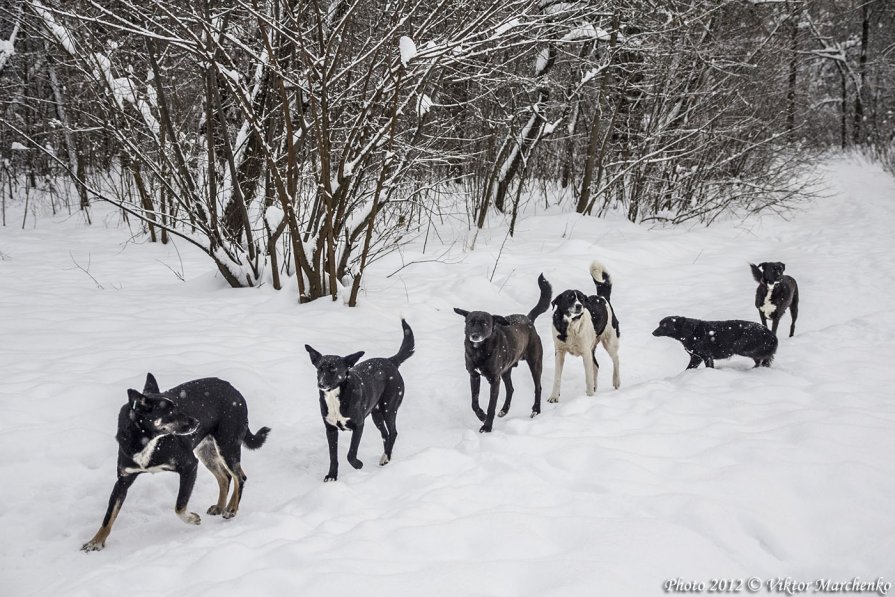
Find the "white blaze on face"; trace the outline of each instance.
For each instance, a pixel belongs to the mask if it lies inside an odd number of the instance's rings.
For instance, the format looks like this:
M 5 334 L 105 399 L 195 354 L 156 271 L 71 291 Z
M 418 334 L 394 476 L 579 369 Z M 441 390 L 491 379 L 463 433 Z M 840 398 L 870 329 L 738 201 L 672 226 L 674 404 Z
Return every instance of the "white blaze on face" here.
M 324 397 L 327 408 L 327 413 L 325 420 L 330 424 L 337 427 L 345 427 L 350 418 L 342 416 L 340 409 L 340 388 L 335 388 L 324 392 Z
M 776 306 L 771 302 L 772 293 L 777 283 L 776 282 L 768 285 L 767 293 L 764 302 L 760 308 L 766 317 L 770 318 L 776 310 Z

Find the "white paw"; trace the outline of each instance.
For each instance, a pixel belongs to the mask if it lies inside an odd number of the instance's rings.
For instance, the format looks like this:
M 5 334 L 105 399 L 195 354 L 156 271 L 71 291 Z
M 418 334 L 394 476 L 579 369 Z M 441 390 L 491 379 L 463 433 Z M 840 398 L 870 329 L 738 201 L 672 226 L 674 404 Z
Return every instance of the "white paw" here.
M 557 395 L 553 395 L 548 398 L 547 402 L 552 403 L 557 403 L 559 400 L 559 396 Z
M 380 466 L 384 466 L 390 462 L 390 461 L 389 457 L 385 454 L 383 454 L 379 462 Z
M 201 523 L 201 519 L 199 515 L 193 512 L 178 512 L 178 516 L 187 524 L 198 525 Z

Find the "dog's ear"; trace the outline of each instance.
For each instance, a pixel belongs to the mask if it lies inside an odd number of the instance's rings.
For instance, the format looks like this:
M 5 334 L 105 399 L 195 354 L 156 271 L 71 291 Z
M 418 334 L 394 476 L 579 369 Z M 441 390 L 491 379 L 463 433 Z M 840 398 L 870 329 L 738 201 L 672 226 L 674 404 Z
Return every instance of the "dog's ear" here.
M 161 393 L 159 386 L 155 378 L 152 373 L 147 373 L 147 375 L 143 390 L 143 394 L 150 393 Z
M 763 273 L 759 266 L 754 264 L 750 263 L 750 267 L 752 272 L 753 277 L 756 282 L 761 282 L 763 278 Z
M 454 312 L 464 317 L 464 318 L 468 316 L 470 312 L 462 309 L 456 308 L 454 308 Z
M 309 345 L 305 344 L 305 348 L 310 355 L 310 359 L 313 365 L 316 367 L 320 360 L 322 356 L 319 352 L 314 349 Z
M 587 300 L 587 296 L 583 293 L 581 291 L 575 290 L 575 296 L 578 301 L 583 305 L 586 304 Z
M 360 351 L 355 353 L 354 353 L 344 357 L 343 359 L 347 364 L 349 368 L 354 366 L 364 354 L 364 351 Z
M 493 322 L 501 325 L 507 326 L 511 325 L 509 321 L 503 316 L 497 315 L 492 315 Z
M 128 389 L 128 399 L 131 409 L 135 411 L 144 411 L 148 410 L 147 398 L 141 393 L 133 389 Z
M 551 303 L 551 304 L 554 310 L 555 309 L 557 305 L 557 303 L 559 296 L 558 296 L 552 300 Z
M 778 264 L 780 266 L 780 270 L 781 272 L 785 271 L 785 264 L 781 262 L 777 262 L 777 266 Z

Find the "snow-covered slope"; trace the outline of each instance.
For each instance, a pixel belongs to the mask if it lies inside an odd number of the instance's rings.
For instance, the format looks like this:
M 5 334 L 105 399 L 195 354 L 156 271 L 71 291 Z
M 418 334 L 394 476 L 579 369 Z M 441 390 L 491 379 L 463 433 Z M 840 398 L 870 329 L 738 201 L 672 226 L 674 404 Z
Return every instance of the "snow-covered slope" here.
M 129 234 L 108 211 L 89 229 L 75 219 L 39 219 L 37 229 L 0 228 L 0 595 L 15 597 L 33 595 L 365 595 L 531 595 L 657 595 L 667 580 L 792 578 L 797 581 L 895 578 L 895 392 L 895 309 L 895 181 L 874 166 L 839 160 L 822 167 L 830 192 L 784 218 L 771 215 L 704 228 L 651 230 L 616 219 L 600 220 L 550 212 L 525 218 L 500 252 L 506 228 L 484 231 L 471 253 L 445 229 L 440 246 L 431 234 L 425 256 L 420 242 L 371 266 L 358 309 L 323 300 L 297 307 L 293 291 L 227 289 L 192 248 L 128 242 Z M 201 469 L 190 508 L 204 516 L 201 527 L 184 525 L 173 512 L 178 477 L 168 472 L 136 480 L 103 552 L 78 551 L 99 526 L 115 477 L 117 413 L 129 387 L 141 388 L 147 370 L 166 388 L 195 377 L 218 376 L 230 381 L 247 396 L 251 426 L 274 428 L 262 450 L 242 453 L 248 481 L 239 515 L 229 522 L 203 514 L 218 492 L 212 476 Z M 598 395 L 586 398 L 580 359 L 566 361 L 562 401 L 529 420 L 532 387 L 524 366 L 516 370 L 514 407 L 489 436 L 478 434 L 463 363 L 462 320 L 451 307 L 526 313 L 537 300 L 536 276 L 543 271 L 557 292 L 571 286 L 592 292 L 587 265 L 598 257 L 614 276 L 613 303 L 621 320 L 621 390 L 611 390 L 609 360 L 601 350 Z M 343 461 L 348 435 L 342 434 L 340 481 L 323 484 L 328 456 L 306 342 L 325 353 L 391 356 L 400 344 L 402 314 L 416 331 L 417 353 L 401 367 L 408 385 L 392 464 L 380 468 L 381 441 L 371 424 L 361 444 L 362 471 Z M 678 342 L 649 335 L 662 316 L 676 314 L 708 319 L 757 318 L 749 261 L 782 260 L 801 286 L 801 311 L 795 338 L 783 336 L 773 368 L 753 370 L 747 358 L 719 362 L 716 370 L 683 371 L 688 359 Z M 537 321 L 546 350 L 543 383 L 548 392 L 554 375 L 548 313 Z

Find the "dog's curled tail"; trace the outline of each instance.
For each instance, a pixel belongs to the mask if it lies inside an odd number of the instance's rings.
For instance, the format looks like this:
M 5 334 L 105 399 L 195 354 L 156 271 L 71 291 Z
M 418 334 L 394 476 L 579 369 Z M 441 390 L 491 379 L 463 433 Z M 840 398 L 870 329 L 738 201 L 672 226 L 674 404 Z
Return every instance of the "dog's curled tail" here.
M 271 429 L 265 426 L 261 428 L 254 434 L 247 428 L 243 441 L 244 445 L 251 450 L 255 450 L 263 446 Z
M 548 310 L 552 296 L 552 288 L 551 286 L 542 273 L 538 278 L 538 284 L 541 292 L 538 304 L 528 313 L 528 318 L 533 322 L 541 314 Z
M 597 295 L 609 300 L 610 300 L 612 288 L 612 283 L 610 275 L 603 265 L 598 260 L 593 260 L 590 266 L 590 272 L 595 284 Z
M 401 322 L 403 330 L 403 340 L 398 352 L 393 356 L 387 359 L 397 367 L 414 354 L 415 344 L 413 332 L 408 323 L 402 318 Z

